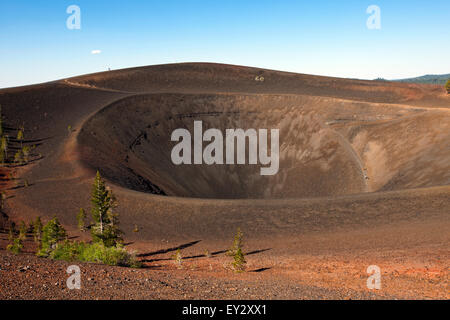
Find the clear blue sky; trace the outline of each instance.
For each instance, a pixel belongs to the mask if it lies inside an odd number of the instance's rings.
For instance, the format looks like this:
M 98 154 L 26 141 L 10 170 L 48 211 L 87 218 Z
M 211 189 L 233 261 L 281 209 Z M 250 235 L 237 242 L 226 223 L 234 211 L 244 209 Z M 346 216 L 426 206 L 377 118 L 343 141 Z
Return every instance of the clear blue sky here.
M 217 62 L 253 66 L 304 73 L 368 79 L 383 77 L 388 79 L 409 77 L 432 73 L 450 73 L 450 0 L 419 1 L 411 0 L 335 1 L 277 1 L 273 0 L 241 1 L 229 0 L 225 1 L 117 0 L 0 0 L 0 88 L 48 81 L 76 75 L 128 67 L 177 62 Z M 81 30 L 70 30 L 66 28 L 67 7 L 74 4 L 81 8 Z M 381 8 L 381 30 L 370 30 L 365 26 L 369 15 L 365 10 L 373 4 Z M 92 50 L 101 50 L 101 54 L 92 54 Z

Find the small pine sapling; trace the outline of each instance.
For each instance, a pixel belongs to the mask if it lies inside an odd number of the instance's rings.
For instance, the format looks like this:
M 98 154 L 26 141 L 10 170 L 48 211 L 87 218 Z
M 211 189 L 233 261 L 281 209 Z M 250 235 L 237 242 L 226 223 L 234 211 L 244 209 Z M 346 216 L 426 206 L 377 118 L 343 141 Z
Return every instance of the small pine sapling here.
M 40 243 L 42 235 L 43 224 L 42 223 L 40 217 L 37 217 L 35 222 L 34 223 L 33 234 L 34 240 L 36 243 Z
M 21 148 L 23 147 L 24 133 L 24 128 L 25 127 L 21 126 L 18 131 L 17 134 L 17 135 L 16 139 L 20 142 Z
M 25 240 L 27 232 L 27 227 L 25 222 L 23 221 L 22 220 L 19 224 L 19 237 L 21 240 Z
M 238 227 L 237 231 L 236 235 L 235 235 L 232 247 L 228 250 L 227 254 L 232 257 L 233 257 L 233 261 L 231 264 L 232 269 L 236 272 L 241 272 L 245 271 L 246 260 L 245 259 L 244 254 L 242 250 L 243 246 L 243 234 L 240 229 Z
M 182 262 L 183 258 L 182 257 L 181 250 L 179 249 L 178 248 L 173 256 L 172 254 L 172 258 L 179 269 L 183 268 L 182 267 Z
M 9 138 L 8 135 L 2 135 L 1 140 L 1 149 L 6 153 L 8 149 Z
M 229 250 L 227 251 L 227 255 L 233 257 L 238 249 L 243 247 L 243 234 L 240 229 L 239 227 L 237 230 L 237 232 L 234 238 L 233 244 Z
M 7 141 L 5 136 L 4 138 L 3 134 L 0 139 L 0 162 L 1 164 L 5 164 L 7 161 Z
M 31 150 L 32 149 L 28 146 L 23 146 L 22 151 L 23 159 L 24 163 L 28 163 Z
M 23 160 L 22 155 L 22 151 L 21 149 L 17 151 L 14 156 L 14 163 L 18 165 L 21 165 L 23 163 L 22 158 Z
M 0 210 L 3 210 L 5 206 L 6 198 L 6 194 L 5 192 L 1 192 L 0 195 Z
M 12 244 L 10 244 L 7 246 L 7 250 L 15 254 L 19 254 L 23 248 L 23 245 L 22 240 L 19 235 L 17 238 L 13 239 Z
M 1 160 L 2 164 L 7 163 L 8 159 L 8 137 L 4 135 L 2 135 L 0 141 L 0 148 Z
M 243 253 L 241 248 L 238 248 L 234 255 L 232 265 L 233 270 L 238 273 L 246 271 L 245 270 L 246 261 Z
M 43 227 L 42 232 L 42 236 L 41 240 L 40 249 L 38 252 L 38 256 L 48 256 L 56 247 L 57 243 L 68 238 L 65 230 L 59 222 L 59 221 L 56 217 L 51 220 Z
M 79 212 L 76 217 L 79 230 L 83 232 L 87 231 L 86 230 L 86 213 L 84 209 L 85 208 L 80 208 Z

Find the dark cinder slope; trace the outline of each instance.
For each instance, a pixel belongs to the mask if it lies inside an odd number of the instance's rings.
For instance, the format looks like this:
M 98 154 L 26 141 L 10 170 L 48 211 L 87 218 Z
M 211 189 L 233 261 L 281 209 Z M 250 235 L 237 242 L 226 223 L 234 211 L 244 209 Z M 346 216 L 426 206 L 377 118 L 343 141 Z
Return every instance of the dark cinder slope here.
M 401 103 L 431 107 L 450 107 L 443 86 L 433 85 L 408 84 L 378 81 L 371 81 L 336 78 L 284 72 L 257 68 L 209 63 L 183 63 L 144 67 L 105 72 L 68 79 L 64 82 L 90 87 L 105 88 L 136 93 L 145 93 L 158 91 L 183 93 L 188 92 L 223 92 L 293 94 L 299 94 L 315 96 L 332 97 L 370 102 Z M 256 77 L 263 77 L 265 81 L 255 81 Z

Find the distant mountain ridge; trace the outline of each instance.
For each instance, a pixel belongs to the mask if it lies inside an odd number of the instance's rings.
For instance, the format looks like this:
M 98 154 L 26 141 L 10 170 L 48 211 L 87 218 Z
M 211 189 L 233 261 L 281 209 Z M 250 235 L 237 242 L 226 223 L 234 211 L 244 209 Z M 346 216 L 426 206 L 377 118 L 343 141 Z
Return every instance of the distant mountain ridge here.
M 437 84 L 444 85 L 449 78 L 450 80 L 450 72 L 449 74 L 435 75 L 430 74 L 430 75 L 419 76 L 419 77 L 403 79 L 393 80 L 391 81 L 410 83 L 414 83 L 433 84 Z

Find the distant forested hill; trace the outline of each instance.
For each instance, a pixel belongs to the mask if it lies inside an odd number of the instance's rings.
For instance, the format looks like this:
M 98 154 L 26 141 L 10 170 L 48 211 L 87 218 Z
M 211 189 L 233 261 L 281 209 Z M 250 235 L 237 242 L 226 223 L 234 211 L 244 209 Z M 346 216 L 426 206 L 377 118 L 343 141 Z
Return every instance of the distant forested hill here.
M 450 80 L 450 74 L 444 74 L 442 75 L 426 75 L 414 78 L 413 78 L 394 80 L 393 81 L 401 82 L 414 83 L 435 84 L 437 84 L 444 85 L 449 78 Z

